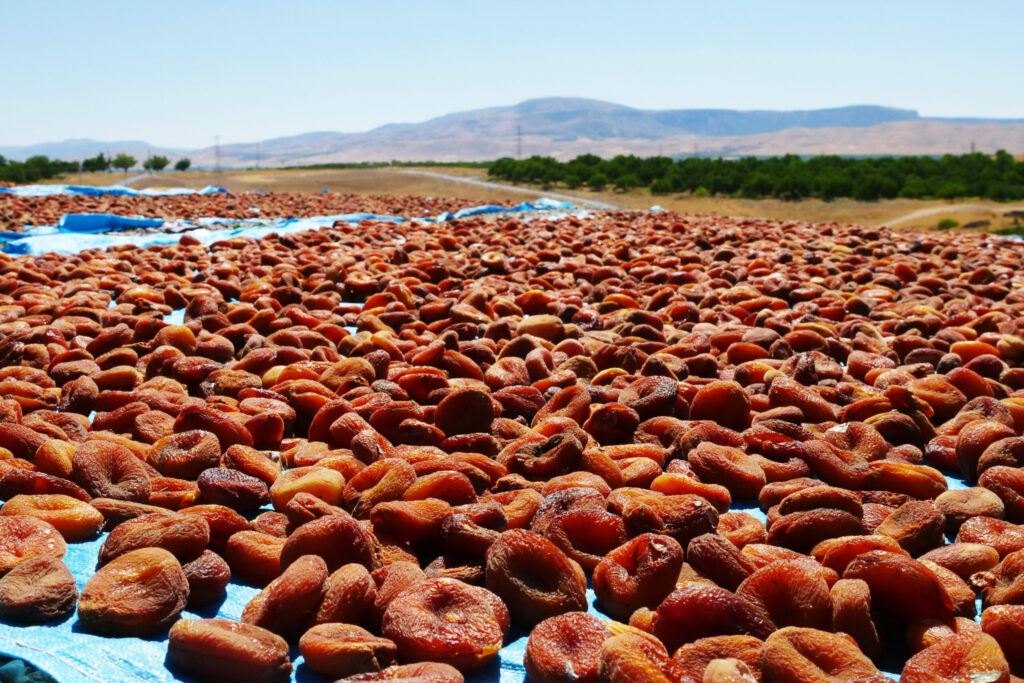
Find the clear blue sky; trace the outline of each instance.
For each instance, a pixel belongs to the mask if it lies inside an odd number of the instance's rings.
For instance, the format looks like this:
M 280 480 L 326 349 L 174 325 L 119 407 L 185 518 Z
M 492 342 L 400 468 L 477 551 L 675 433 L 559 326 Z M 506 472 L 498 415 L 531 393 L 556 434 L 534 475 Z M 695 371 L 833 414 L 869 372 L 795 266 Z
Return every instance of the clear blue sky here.
M 418 121 L 460 110 L 514 103 L 536 97 L 561 95 L 597 98 L 641 108 L 805 109 L 853 104 L 878 104 L 910 108 L 931 116 L 1024 117 L 1023 0 L 750 1 L 578 2 L 307 1 L 276 2 L 203 0 L 107 2 L 0 0 L 0 144 L 20 145 L 78 137 L 106 140 L 142 139 L 159 146 L 208 147 L 218 133 L 225 144 L 323 130 L 355 132 L 387 123 Z

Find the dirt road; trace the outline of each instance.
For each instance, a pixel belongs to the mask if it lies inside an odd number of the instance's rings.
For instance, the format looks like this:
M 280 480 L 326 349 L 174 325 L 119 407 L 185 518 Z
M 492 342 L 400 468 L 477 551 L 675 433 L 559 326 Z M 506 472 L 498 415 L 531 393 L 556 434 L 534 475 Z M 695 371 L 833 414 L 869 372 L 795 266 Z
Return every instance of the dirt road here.
M 522 188 L 510 185 L 485 181 L 473 178 L 450 175 L 431 171 L 409 170 L 403 170 L 402 173 L 417 175 L 493 189 L 529 194 L 535 196 L 540 194 L 549 198 L 564 201 L 568 201 L 583 206 L 606 210 L 619 210 L 625 208 L 610 203 L 597 201 L 570 194 L 541 191 L 536 188 Z

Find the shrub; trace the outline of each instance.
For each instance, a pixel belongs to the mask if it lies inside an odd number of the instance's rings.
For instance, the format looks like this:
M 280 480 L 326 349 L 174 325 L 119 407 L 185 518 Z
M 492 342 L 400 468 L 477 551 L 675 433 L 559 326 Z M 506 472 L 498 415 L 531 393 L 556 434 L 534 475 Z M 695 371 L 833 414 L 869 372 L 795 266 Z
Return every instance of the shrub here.
M 946 230 L 954 228 L 959 225 L 958 221 L 951 218 L 942 218 L 938 223 L 938 228 L 942 230 Z
M 596 191 L 602 190 L 609 182 L 607 176 L 601 172 L 596 172 L 591 175 L 588 182 L 590 188 Z

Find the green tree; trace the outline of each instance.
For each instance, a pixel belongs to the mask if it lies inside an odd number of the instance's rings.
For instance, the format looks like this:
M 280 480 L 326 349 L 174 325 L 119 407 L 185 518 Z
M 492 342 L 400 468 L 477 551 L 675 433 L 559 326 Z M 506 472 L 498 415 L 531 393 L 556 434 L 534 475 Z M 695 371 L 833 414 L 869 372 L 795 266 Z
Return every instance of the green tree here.
M 673 193 L 673 185 L 670 179 L 666 178 L 659 178 L 652 182 L 649 187 L 651 194 L 656 195 L 667 195 Z
M 602 190 L 608 183 L 608 177 L 602 172 L 598 171 L 591 175 L 588 181 L 590 188 L 596 191 Z
M 565 176 L 563 181 L 567 188 L 572 189 L 577 189 L 582 183 L 580 177 L 573 173 L 570 173 Z
M 627 191 L 634 188 L 639 187 L 643 184 L 639 176 L 635 173 L 630 172 L 619 176 L 615 182 L 615 189 L 622 191 Z
M 190 159 L 186 158 L 182 158 L 177 161 L 174 166 L 175 170 L 182 172 L 186 171 L 190 167 L 191 163 Z
M 100 172 L 108 170 L 111 166 L 111 162 L 103 153 L 99 153 L 96 157 L 88 158 L 82 161 L 82 169 L 87 172 Z
M 127 176 L 127 170 L 136 165 L 137 161 L 135 157 L 125 153 L 120 153 L 113 159 L 112 166 L 115 168 L 122 169 L 125 173 L 126 178 Z
M 169 165 L 169 159 L 164 156 L 154 156 L 147 159 L 143 164 L 143 168 L 148 171 L 159 172 Z

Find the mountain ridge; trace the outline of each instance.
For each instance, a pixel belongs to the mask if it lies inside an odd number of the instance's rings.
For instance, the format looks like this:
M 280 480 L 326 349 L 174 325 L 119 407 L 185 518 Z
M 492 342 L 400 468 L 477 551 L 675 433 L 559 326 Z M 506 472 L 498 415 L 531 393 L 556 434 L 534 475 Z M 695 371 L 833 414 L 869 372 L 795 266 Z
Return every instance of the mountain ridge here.
M 854 105 L 821 109 L 784 111 L 772 110 L 692 109 L 646 110 L 594 99 L 566 97 L 535 98 L 516 104 L 449 113 L 422 122 L 385 124 L 364 132 L 310 132 L 253 142 L 220 145 L 220 164 L 226 167 L 301 165 L 358 161 L 477 161 L 517 155 L 521 142 L 524 153 L 565 157 L 590 152 L 606 156 L 620 153 L 681 155 L 694 153 L 715 154 L 835 153 L 856 154 L 934 154 L 967 152 L 976 141 L 1019 152 L 1024 150 L 1024 119 L 992 119 L 980 117 L 923 117 L 915 110 L 875 105 Z M 109 149 L 111 154 L 127 152 L 141 159 L 151 153 L 177 157 L 190 156 L 195 167 L 213 166 L 218 159 L 214 146 L 190 150 L 155 146 L 143 141 L 106 142 L 80 138 L 20 147 L 0 146 L 0 154 L 19 161 L 36 153 L 63 159 L 81 159 Z

